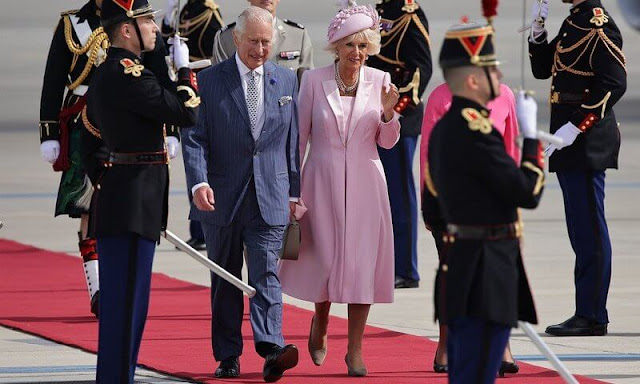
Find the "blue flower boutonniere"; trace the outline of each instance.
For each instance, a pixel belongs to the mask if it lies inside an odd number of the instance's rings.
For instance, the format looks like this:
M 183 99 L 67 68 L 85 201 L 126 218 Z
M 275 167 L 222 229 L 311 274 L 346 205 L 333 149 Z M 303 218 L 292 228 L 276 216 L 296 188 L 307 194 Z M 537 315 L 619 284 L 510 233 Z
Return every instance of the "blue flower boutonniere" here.
M 270 83 L 271 85 L 275 85 L 278 81 L 279 80 L 275 77 L 271 77 L 270 79 Z

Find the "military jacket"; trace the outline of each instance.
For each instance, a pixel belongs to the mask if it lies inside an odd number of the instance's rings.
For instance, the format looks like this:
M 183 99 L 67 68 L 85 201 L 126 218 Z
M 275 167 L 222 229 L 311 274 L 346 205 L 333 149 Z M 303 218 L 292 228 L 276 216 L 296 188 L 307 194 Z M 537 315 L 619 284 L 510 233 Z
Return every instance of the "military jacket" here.
M 395 107 L 395 111 L 403 116 L 401 120 L 401 136 L 416 136 L 420 134 L 424 111 L 422 96 L 432 75 L 432 64 L 428 21 L 422 9 L 414 0 L 384 0 L 377 4 L 376 8 L 381 16 L 381 50 L 379 54 L 369 58 L 368 65 L 390 73 L 392 82 L 399 88 L 400 94 L 399 100 Z
M 100 26 L 100 21 L 94 1 L 90 0 L 81 9 L 63 12 L 54 33 L 48 55 L 42 88 L 40 108 L 40 141 L 60 140 L 60 132 L 59 115 L 62 108 L 68 106 L 78 100 L 85 93 L 94 69 L 104 61 L 109 42 L 107 37 Z
M 182 69 L 178 72 L 179 82 L 170 89 L 163 88 L 154 73 L 140 64 L 140 58 L 131 52 L 124 49 L 112 47 L 104 64 L 98 68 L 91 82 L 87 96 L 87 106 L 81 117 L 88 130 L 96 131 L 99 126 L 99 132 L 110 154 L 119 153 L 134 154 L 165 151 L 164 123 L 182 126 L 192 126 L 196 119 L 196 108 L 199 103 L 194 73 L 188 69 Z M 132 232 L 153 240 L 159 239 L 160 231 L 166 227 L 168 194 L 168 169 L 167 162 L 148 164 L 122 164 L 107 162 L 95 181 L 94 201 L 92 205 L 92 228 L 96 237 L 119 235 Z
M 212 51 L 215 34 L 225 25 L 219 10 L 219 6 L 212 0 L 189 0 L 180 11 L 178 28 L 181 36 L 188 38 L 187 43 L 189 50 L 191 62 L 204 59 L 211 59 L 213 55 Z M 174 33 L 174 26 L 167 25 L 163 19 L 162 30 L 163 37 L 167 38 Z
M 490 228 L 512 224 L 519 229 L 517 207 L 534 208 L 539 204 L 544 184 L 542 148 L 537 140 L 524 139 L 522 164 L 519 168 L 505 151 L 502 135 L 492 126 L 487 108 L 467 99 L 454 96 L 449 110 L 435 126 L 430 137 L 428 162 L 423 195 L 423 213 L 427 226 L 441 231 L 446 223 L 477 228 Z M 438 312 L 442 321 L 462 316 L 475 317 L 515 327 L 518 319 L 536 323 L 535 309 L 522 263 L 518 239 L 514 237 L 497 240 L 487 239 L 460 239 L 447 235 L 447 247 L 441 258 L 439 281 L 446 286 L 438 291 L 446 295 Z
M 275 25 L 276 33 L 276 37 L 272 48 L 270 60 L 279 65 L 292 70 L 296 71 L 300 68 L 308 69 L 313 68 L 313 54 L 311 40 L 304 26 L 293 21 L 276 18 Z M 213 65 L 232 57 L 235 53 L 236 49 L 233 39 L 232 32 L 235 26 L 235 22 L 220 30 L 215 36 L 213 48 Z
M 620 145 L 620 134 L 613 107 L 626 90 L 626 63 L 622 48 L 622 37 L 618 28 L 599 0 L 588 0 L 572 8 L 569 16 L 564 20 L 557 37 L 548 43 L 546 34 L 539 38 L 540 42 L 529 42 L 529 50 L 532 70 L 535 77 L 541 79 L 552 77 L 551 91 L 549 100 L 551 104 L 551 134 L 566 123 L 571 122 L 582 131 L 572 145 L 554 152 L 550 159 L 549 171 L 588 170 L 601 170 L 618 167 L 618 157 Z

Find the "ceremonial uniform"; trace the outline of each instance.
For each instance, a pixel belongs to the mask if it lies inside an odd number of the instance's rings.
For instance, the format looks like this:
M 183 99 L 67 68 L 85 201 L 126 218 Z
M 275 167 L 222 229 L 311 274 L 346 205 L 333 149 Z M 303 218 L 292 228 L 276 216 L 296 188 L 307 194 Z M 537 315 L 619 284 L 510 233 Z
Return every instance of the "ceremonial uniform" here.
M 401 116 L 401 139 L 392 149 L 379 148 L 379 153 L 386 175 L 393 222 L 396 284 L 397 288 L 418 287 L 419 276 L 417 262 L 417 200 L 413 175 L 413 159 L 424 113 L 422 95 L 432 75 L 432 65 L 428 21 L 421 7 L 414 0 L 384 0 L 375 6 L 382 19 L 381 50 L 379 54 L 369 58 L 368 65 L 390 73 L 392 82 L 399 88 L 400 98 L 395 109 Z
M 311 44 L 311 40 L 303 25 L 287 19 L 282 20 L 278 18 L 274 18 L 274 27 L 276 31 L 274 43 L 273 42 L 270 60 L 279 65 L 292 70 L 296 71 L 301 68 L 306 69 L 313 68 L 313 53 Z M 212 63 L 216 64 L 225 60 L 233 56 L 236 51 L 232 33 L 235 26 L 235 22 L 225 27 L 218 32 L 215 37 L 213 47 L 213 54 Z
M 212 0 L 189 0 L 184 6 L 180 12 L 179 17 L 178 28 L 181 37 L 188 38 L 187 45 L 189 47 L 190 59 L 194 61 L 205 59 L 211 59 L 213 55 L 213 43 L 216 33 L 225 25 L 219 10 L 219 6 Z M 168 24 L 164 18 L 162 26 L 162 33 L 164 38 L 170 37 L 174 32 L 174 26 Z M 173 12 L 179 12 L 176 8 Z
M 620 31 L 609 14 L 603 9 L 600 0 L 587 0 L 573 8 L 561 26 L 558 36 L 549 43 L 546 38 L 546 32 L 536 41 L 530 41 L 529 48 L 532 70 L 535 77 L 542 79 L 552 77 L 550 98 L 551 110 L 550 132 L 555 133 L 568 122 L 572 122 L 579 131 L 574 143 L 552 153 L 549 162 L 549 171 L 556 172 L 563 193 L 567 227 L 572 247 L 576 255 L 575 277 L 576 295 L 576 307 L 575 316 L 589 322 L 581 332 L 570 324 L 549 327 L 546 332 L 558 335 L 606 334 L 606 325 L 609 321 L 606 306 L 607 297 L 611 274 L 611 247 L 604 209 L 605 169 L 618 167 L 618 156 L 620 145 L 620 135 L 613 108 L 626 90 L 626 71 Z
M 82 113 L 82 120 L 88 130 L 99 133 L 109 152 L 108 158 L 96 178 L 92 207 L 92 226 L 100 255 L 100 270 L 101 290 L 97 376 L 97 383 L 133 383 L 138 351 L 147 314 L 153 255 L 161 230 L 166 227 L 168 195 L 168 157 L 165 147 L 164 123 L 180 126 L 194 125 L 198 100 L 193 72 L 185 67 L 178 72 L 179 82 L 170 89 L 164 88 L 154 73 L 142 65 L 140 59 L 135 53 L 120 47 L 110 47 L 105 63 L 94 74 L 87 96 L 87 105 Z M 137 21 L 154 13 L 146 0 L 135 0 L 125 4 L 122 0 L 104 0 L 101 24 L 109 26 L 131 19 L 142 46 L 141 30 Z
M 430 138 L 423 196 L 423 215 L 428 226 L 433 230 L 445 230 L 444 245 L 438 272 L 439 294 L 437 313 L 439 321 L 449 327 L 447 351 L 450 383 L 494 382 L 508 338 L 510 328 L 517 326 L 517 319 L 535 323 L 537 319 L 532 297 L 523 266 L 520 248 L 521 227 L 518 223 L 517 207 L 533 208 L 538 205 L 543 190 L 544 178 L 541 146 L 537 140 L 525 138 L 520 168 L 506 152 L 502 136 L 492 125 L 487 107 L 474 101 L 454 95 L 450 109 L 435 125 Z M 486 68 L 496 63 L 492 45 L 492 27 L 467 24 L 451 28 L 447 33 L 440 58 L 442 68 L 476 65 Z
M 41 96 L 39 129 L 41 142 L 56 141 L 60 143 L 60 153 L 53 166 L 54 170 L 62 172 L 55 209 L 55 216 L 62 215 L 78 218 L 88 213 L 92 190 L 91 184 L 85 175 L 80 156 L 80 134 L 82 126 L 77 117 L 85 104 L 84 96 L 95 68 L 104 61 L 108 40 L 100 25 L 99 12 L 94 0 L 90 0 L 79 10 L 63 12 L 53 37 L 48 55 Z M 85 237 L 79 232 L 79 250 L 83 260 L 85 276 L 91 302 L 91 311 L 98 317 L 99 298 L 98 257 L 95 246 L 95 239 Z

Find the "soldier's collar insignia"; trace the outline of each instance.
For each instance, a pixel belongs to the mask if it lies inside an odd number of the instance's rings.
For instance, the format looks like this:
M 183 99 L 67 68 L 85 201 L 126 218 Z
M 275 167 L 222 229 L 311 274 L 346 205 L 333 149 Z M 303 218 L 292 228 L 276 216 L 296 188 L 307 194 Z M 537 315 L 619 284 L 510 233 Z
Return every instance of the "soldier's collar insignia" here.
M 468 122 L 469 129 L 473 131 L 479 131 L 483 134 L 489 134 L 492 129 L 492 124 L 491 120 L 484 116 L 484 114 L 473 108 L 466 108 L 462 110 L 462 115 Z
M 144 66 L 140 64 L 136 61 L 134 61 L 128 58 L 123 58 L 125 59 L 120 60 L 121 65 L 123 65 L 125 74 L 130 74 L 134 76 L 135 77 L 140 77 L 143 69 L 144 69 Z
M 607 24 L 609 20 L 609 18 L 605 13 L 603 9 L 599 7 L 595 7 L 597 8 L 593 8 L 593 13 L 594 15 L 590 20 L 591 23 L 594 24 L 599 27 L 603 26 L 606 22 Z

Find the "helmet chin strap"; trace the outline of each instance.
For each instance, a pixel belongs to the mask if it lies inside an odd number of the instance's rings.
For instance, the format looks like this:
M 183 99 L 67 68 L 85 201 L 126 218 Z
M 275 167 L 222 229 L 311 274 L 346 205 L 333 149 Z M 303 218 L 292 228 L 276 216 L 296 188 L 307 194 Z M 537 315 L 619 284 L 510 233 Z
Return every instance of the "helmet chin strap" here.
M 483 66 L 484 71 L 489 83 L 489 85 L 491 92 L 489 101 L 490 101 L 494 100 L 497 96 L 496 91 L 494 88 L 493 82 L 492 82 L 489 69 L 486 65 L 484 68 Z
M 136 31 L 138 38 L 139 43 L 140 45 L 140 49 L 141 53 L 144 52 L 145 52 L 145 48 L 141 33 L 137 20 L 137 18 L 134 18 L 133 21 L 134 27 Z

